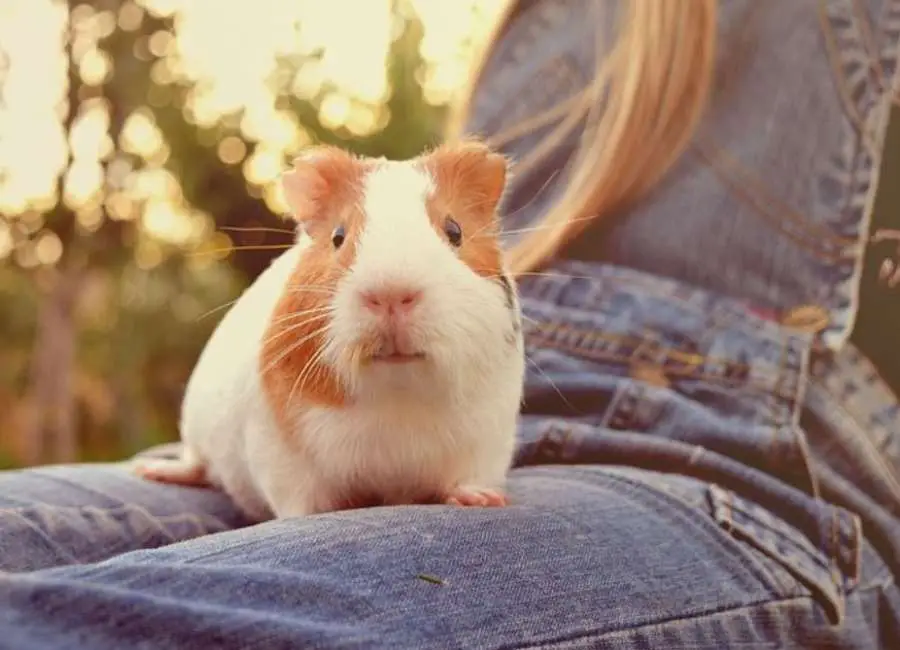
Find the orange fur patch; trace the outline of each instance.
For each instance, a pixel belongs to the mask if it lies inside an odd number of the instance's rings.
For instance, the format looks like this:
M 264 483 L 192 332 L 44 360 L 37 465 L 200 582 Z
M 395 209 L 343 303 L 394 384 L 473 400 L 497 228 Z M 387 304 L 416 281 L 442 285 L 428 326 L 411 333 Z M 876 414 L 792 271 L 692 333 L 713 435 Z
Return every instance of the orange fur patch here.
M 295 217 L 312 239 L 312 245 L 304 251 L 275 309 L 264 339 L 260 361 L 263 388 L 271 408 L 286 432 L 292 429 L 289 406 L 304 403 L 335 407 L 345 403 L 346 393 L 335 373 L 320 357 L 326 342 L 324 330 L 331 315 L 326 309 L 330 305 L 337 283 L 354 260 L 358 238 L 363 226 L 364 216 L 361 211 L 362 183 L 369 166 L 368 161 L 360 160 L 337 148 L 318 147 L 305 157 L 295 162 L 295 168 L 287 173 L 283 181 L 286 197 Z M 345 228 L 345 241 L 338 250 L 333 247 L 332 236 L 338 225 Z
M 507 170 L 506 158 L 478 142 L 469 141 L 441 146 L 421 158 L 420 163 L 435 181 L 435 191 L 427 202 L 427 210 L 435 229 L 444 238 L 445 219 L 449 217 L 458 223 L 462 230 L 463 242 L 459 250 L 459 257 L 471 268 L 482 277 L 494 277 L 501 273 L 502 255 L 498 236 L 499 222 L 496 212 L 505 187 Z

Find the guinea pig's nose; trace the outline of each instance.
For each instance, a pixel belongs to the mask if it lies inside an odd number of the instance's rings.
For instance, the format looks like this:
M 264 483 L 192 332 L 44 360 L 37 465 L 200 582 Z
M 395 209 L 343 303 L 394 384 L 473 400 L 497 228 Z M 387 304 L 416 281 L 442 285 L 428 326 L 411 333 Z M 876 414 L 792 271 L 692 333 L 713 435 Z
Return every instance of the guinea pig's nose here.
M 363 305 L 372 312 L 382 314 L 392 314 L 409 312 L 421 301 L 422 291 L 407 287 L 387 287 L 383 288 L 361 291 L 361 297 Z

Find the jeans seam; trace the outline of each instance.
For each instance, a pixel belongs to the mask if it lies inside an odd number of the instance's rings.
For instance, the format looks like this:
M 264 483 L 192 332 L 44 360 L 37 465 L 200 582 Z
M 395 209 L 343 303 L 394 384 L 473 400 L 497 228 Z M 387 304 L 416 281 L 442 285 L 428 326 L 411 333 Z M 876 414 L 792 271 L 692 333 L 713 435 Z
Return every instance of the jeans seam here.
M 855 236 L 857 252 L 851 259 L 852 267 L 847 276 L 827 287 L 829 300 L 843 300 L 846 305 L 836 310 L 840 317 L 823 334 L 827 347 L 838 350 L 849 339 L 859 308 L 859 287 L 863 270 L 865 248 L 870 238 L 875 200 L 880 186 L 886 134 L 891 113 L 891 88 L 896 89 L 900 78 L 900 65 L 894 69 L 892 78 L 882 81 L 877 77 L 886 62 L 896 62 L 900 51 L 900 43 L 895 41 L 889 51 L 881 42 L 884 32 L 874 35 L 876 52 L 868 52 L 865 31 L 871 30 L 871 21 L 855 7 L 855 0 L 850 2 L 850 28 L 857 32 L 848 38 L 846 33 L 847 27 L 841 26 L 829 10 L 833 6 L 820 4 L 819 11 L 822 35 L 826 44 L 826 53 L 833 71 L 832 76 L 846 119 L 850 123 L 857 142 L 852 142 L 856 152 L 847 163 L 845 170 L 846 176 L 851 179 L 846 199 L 852 205 L 862 205 L 851 212 L 858 224 L 858 232 Z M 847 92 L 848 84 L 846 70 L 849 63 L 846 53 L 849 47 L 861 54 L 860 58 L 868 64 L 868 73 L 862 83 L 863 92 L 860 99 L 854 102 Z M 895 0 L 888 0 L 883 9 L 887 17 L 900 6 Z M 837 38 L 842 38 L 850 44 L 836 45 Z M 845 147 L 853 136 L 844 137 Z
M 706 307 L 700 307 L 686 300 L 681 300 L 662 292 L 654 292 L 653 288 L 647 286 L 643 283 L 627 278 L 618 278 L 614 279 L 620 283 L 636 289 L 649 296 L 664 302 L 675 303 L 683 310 L 693 315 L 708 315 L 709 311 Z M 760 329 L 740 320 L 731 319 L 728 323 L 729 329 L 733 329 L 760 337 Z M 596 283 L 601 283 L 607 279 L 603 277 L 573 276 L 564 271 L 559 272 L 558 277 L 570 280 L 587 280 Z M 585 308 L 577 306 L 558 304 L 550 304 L 555 310 L 564 309 L 577 310 Z M 596 301 L 589 301 L 585 307 L 592 312 L 598 307 Z M 762 338 L 767 342 L 773 342 L 775 337 L 763 333 Z M 771 325 L 772 321 L 760 318 L 754 315 L 753 318 Z M 541 298 L 537 298 L 541 306 L 549 306 Z M 742 312 L 746 309 L 742 304 Z M 528 306 L 527 301 L 524 306 Z M 626 338 L 623 334 L 621 338 Z
M 863 439 L 863 443 L 873 460 L 884 467 L 885 471 L 890 479 L 892 491 L 900 498 L 900 475 L 892 464 L 887 463 L 882 456 L 883 452 L 864 434 L 861 438 Z M 838 395 L 832 392 L 825 382 L 815 382 L 818 388 L 829 397 L 835 398 L 832 404 L 838 408 L 844 416 L 864 432 L 866 428 L 854 414 L 848 410 Z M 900 432 L 895 431 L 893 435 L 900 435 Z
M 802 353 L 803 357 L 796 369 L 796 377 L 790 390 L 784 390 L 782 385 L 785 380 L 787 372 L 788 339 L 786 336 L 783 340 L 782 352 L 776 384 L 777 388 L 776 394 L 786 402 L 783 406 L 786 410 L 784 419 L 773 426 L 780 427 L 788 427 L 806 473 L 812 495 L 817 502 L 821 502 L 821 492 L 819 482 L 815 472 L 808 443 L 805 434 L 800 425 L 801 413 L 807 384 L 809 380 L 809 348 L 804 349 Z
M 883 64 L 883 53 L 884 49 L 883 40 L 885 36 L 885 31 L 884 26 L 891 24 L 891 20 L 895 13 L 900 17 L 900 4 L 894 0 L 889 0 L 882 6 L 882 11 L 876 22 L 873 36 L 879 68 L 880 68 L 883 76 L 885 72 Z M 885 76 L 883 80 L 887 91 L 891 91 L 891 80 Z M 900 56 L 900 52 L 893 51 L 895 61 Z
M 880 42 L 881 38 L 880 30 L 875 31 L 878 22 L 874 23 L 868 18 L 857 0 L 853 0 L 851 7 L 854 18 L 859 23 L 860 42 L 870 62 L 869 76 L 870 80 L 880 94 L 888 90 L 888 83 L 882 63 Z M 879 20 L 889 18 L 891 2 L 887 1 L 882 8 L 881 14 L 877 17 Z
M 819 482 L 805 435 L 800 426 L 800 411 L 806 384 L 809 380 L 808 368 L 809 361 L 807 357 L 797 370 L 800 374 L 795 383 L 791 398 L 786 398 L 787 418 L 779 422 L 773 412 L 773 436 L 778 436 L 779 427 L 788 427 L 806 473 L 812 495 L 816 502 L 823 503 Z M 840 569 L 840 548 L 839 537 L 840 533 L 836 510 L 832 510 L 830 540 L 824 536 L 823 541 L 828 548 L 820 548 L 826 560 L 830 580 L 839 593 L 843 592 L 844 575 Z M 783 347 L 783 352 L 776 383 L 779 388 L 786 377 L 787 362 L 787 337 Z M 773 443 L 770 454 L 771 452 L 777 464 L 779 456 Z M 850 576 L 849 583 L 854 586 L 859 576 Z M 786 391 L 777 390 L 776 393 L 780 395 Z M 777 439 L 773 437 L 773 442 Z
M 673 624 L 677 625 L 687 621 L 697 621 L 723 614 L 736 613 L 768 605 L 801 604 L 809 603 L 818 606 L 814 598 L 808 595 L 803 595 L 771 600 L 762 600 L 737 606 L 718 609 L 712 609 L 687 616 L 679 616 L 615 630 L 585 632 L 538 643 L 520 644 L 512 646 L 497 646 L 494 650 L 550 650 L 556 647 L 563 647 L 574 642 L 585 641 L 598 641 L 619 635 L 628 634 L 657 627 L 669 626 Z
M 8 515 L 17 516 L 25 518 L 25 513 L 29 511 L 36 511 L 43 508 L 54 510 L 81 512 L 96 512 L 106 515 L 113 515 L 130 511 L 137 512 L 151 519 L 161 523 L 169 523 L 179 521 L 186 521 L 196 523 L 200 528 L 207 529 L 211 527 L 206 524 L 217 523 L 222 527 L 226 527 L 224 522 L 217 517 L 209 515 L 200 515 L 190 512 L 167 515 L 156 515 L 140 505 L 126 504 L 107 508 L 95 506 L 61 506 L 46 504 L 32 505 L 14 508 L 0 508 L 0 516 Z
M 26 514 L 37 509 L 41 506 L 31 506 L 25 508 L 1 510 L 0 516 L 12 516 L 14 522 L 17 518 L 25 528 L 25 534 L 37 535 L 46 541 L 54 550 L 57 560 L 51 564 L 26 570 L 31 572 L 87 563 L 94 564 L 135 551 L 159 547 L 159 544 L 149 544 L 150 540 L 157 539 L 147 528 L 140 528 L 140 534 L 135 536 L 133 542 L 124 547 L 118 541 L 122 538 L 117 536 L 111 544 L 109 539 L 103 545 L 103 551 L 101 555 L 85 559 L 70 552 L 66 544 L 62 544 Z M 146 518 L 146 522 L 165 538 L 165 546 L 201 536 L 209 535 L 228 530 L 227 526 L 221 521 L 213 517 L 211 521 L 202 521 L 201 516 L 190 513 L 156 516 L 140 506 L 120 506 L 106 509 L 89 506 L 76 507 L 66 506 L 45 506 L 54 510 L 75 511 L 93 511 L 108 515 L 113 515 L 130 510 L 139 513 Z M 184 538 L 175 534 L 168 526 L 174 523 L 185 523 L 195 525 L 200 533 Z M 0 562 L 0 575 L 5 571 Z
M 884 591 L 895 584 L 895 577 L 890 573 L 890 569 L 885 569 L 878 577 L 873 579 L 864 585 L 859 585 L 856 591 L 861 594 L 869 591 L 876 590 Z
M 824 3 L 819 3 L 819 13 L 822 35 L 825 43 L 826 57 L 832 69 L 832 80 L 846 119 L 853 125 L 853 129 L 859 137 L 863 149 L 867 149 L 874 159 L 880 158 L 876 154 L 878 148 L 869 127 L 872 111 L 871 107 L 876 105 L 883 94 L 879 84 L 872 77 L 871 68 L 866 76 L 868 81 L 864 84 L 866 97 L 873 93 L 875 97 L 867 112 L 860 101 L 854 101 L 845 72 L 847 65 L 845 51 L 850 48 L 863 53 L 861 59 L 868 62 L 871 66 L 874 62 L 873 58 L 867 50 L 859 23 L 865 18 L 853 7 L 854 1 L 843 3 L 849 10 L 852 27 L 857 34 L 848 46 L 846 30 L 836 26 L 835 18 Z M 843 46 L 837 45 L 837 35 L 840 31 L 845 40 Z
M 780 392 L 781 386 L 784 379 L 784 371 L 787 360 L 787 340 L 783 339 L 779 357 L 779 361 L 772 390 L 769 395 L 770 399 L 769 404 L 769 423 L 772 429 L 769 447 L 769 462 L 774 465 L 778 464 L 781 456 L 777 447 L 779 432 L 785 423 L 781 417 L 781 413 L 776 413 L 777 401 L 777 396 Z
M 749 207 L 754 215 L 761 217 L 766 225 L 795 243 L 803 251 L 826 264 L 834 264 L 853 257 L 854 253 L 850 248 L 855 242 L 855 238 L 842 238 L 836 235 L 828 236 L 816 230 L 825 230 L 790 206 L 781 206 L 782 210 L 770 211 L 761 204 L 757 195 L 764 191 L 760 186 L 755 187 L 756 194 L 743 186 L 752 182 L 748 172 L 735 172 L 724 168 L 729 165 L 736 166 L 735 162 L 719 147 L 712 142 L 706 143 L 699 141 L 691 146 L 691 151 L 715 174 L 725 186 L 726 190 L 741 203 Z M 781 202 L 768 195 L 769 202 Z
M 662 278 L 658 276 L 650 276 L 651 282 L 642 274 L 634 276 L 630 274 L 635 271 L 627 267 L 611 267 L 607 265 L 599 267 L 601 275 L 596 275 L 598 267 L 592 263 L 567 261 L 552 274 L 533 279 L 533 286 L 555 288 L 558 294 L 562 291 L 574 280 L 584 280 L 594 285 L 612 281 L 628 290 L 634 289 L 651 297 L 670 304 L 676 304 L 685 311 L 695 315 L 704 315 L 709 313 L 708 304 L 699 305 L 689 300 L 672 296 L 672 288 L 688 288 L 693 295 L 710 296 L 707 291 L 671 278 Z M 732 299 L 720 297 L 718 304 L 735 309 L 741 314 L 742 318 L 732 318 L 728 323 L 728 327 L 763 339 L 768 342 L 774 342 L 775 338 L 769 333 L 760 331 L 760 323 L 767 325 L 772 321 L 757 316 L 748 311 L 746 304 Z M 547 307 L 547 296 L 539 294 L 530 298 L 543 307 Z M 551 304 L 554 309 L 578 309 L 571 305 Z M 584 275 L 572 275 L 568 269 L 584 269 Z M 597 301 L 590 301 L 587 306 L 591 310 L 597 309 Z M 524 306 L 528 307 L 528 291 L 524 290 Z M 669 289 L 661 291 L 658 285 L 662 282 Z M 559 295 L 554 295 L 551 300 L 557 300 Z M 743 318 L 750 313 L 751 319 Z M 604 272 L 611 273 L 608 277 Z
M 741 561 L 735 562 L 735 554 L 725 541 L 726 538 L 740 547 L 740 542 L 724 535 L 722 529 L 714 520 L 710 513 L 686 502 L 677 496 L 641 482 L 618 475 L 605 474 L 609 479 L 634 493 L 640 492 L 658 503 L 677 507 L 678 520 L 689 523 L 690 528 L 698 531 L 715 544 L 719 553 L 744 569 L 764 586 L 773 596 L 784 597 L 776 589 L 787 591 L 787 587 L 775 575 L 750 553 L 749 557 L 753 562 L 753 570 L 748 569 Z M 701 515 L 706 523 L 700 523 L 687 512 Z M 671 508 L 666 508 L 665 513 L 673 512 Z M 742 555 L 739 560 L 747 559 Z M 671 513 L 665 516 L 672 517 Z
M 752 512 L 738 504 L 735 503 L 733 499 L 728 499 L 728 507 L 730 511 L 737 512 L 753 521 L 753 525 L 764 529 L 779 537 L 783 541 L 788 544 L 798 552 L 809 555 L 808 549 L 780 530 L 776 527 L 754 516 Z M 812 561 L 820 568 L 826 570 L 830 568 L 827 564 L 833 559 L 825 553 L 825 557 L 818 557 L 812 556 Z
M 65 475 L 63 475 L 53 470 L 52 466 L 38 466 L 27 470 L 31 476 L 36 476 L 60 486 L 71 488 L 102 498 L 108 498 L 109 492 L 95 486 L 83 484 Z
M 589 340 L 624 341 L 632 342 L 639 346 L 645 344 L 654 344 L 659 341 L 649 336 L 614 335 L 595 328 L 579 327 L 564 323 L 556 322 L 543 323 L 534 321 L 533 328 L 541 331 L 540 333 L 551 337 L 562 331 L 570 331 Z M 711 361 L 731 364 L 732 360 L 726 357 L 718 357 L 696 353 L 686 353 L 669 346 L 664 346 L 656 349 L 674 352 L 674 356 L 691 357 L 703 362 Z M 734 363 L 735 367 L 746 370 L 750 369 L 749 364 L 739 363 Z M 576 349 L 581 349 L 575 346 Z
M 560 323 L 544 324 L 539 323 L 532 326 L 527 333 L 537 340 L 537 345 L 545 346 L 559 351 L 581 356 L 593 361 L 599 361 L 627 365 L 633 361 L 633 357 L 602 352 L 583 347 L 563 343 L 555 338 L 561 330 L 570 330 L 585 337 L 613 341 L 617 339 L 606 334 L 592 329 L 574 327 Z M 664 368 L 663 372 L 668 375 L 673 375 L 683 379 L 702 380 L 722 385 L 755 389 L 761 392 L 770 392 L 771 388 L 760 381 L 738 381 L 707 373 Z M 704 362 L 713 361 L 731 362 L 727 359 L 693 354 Z M 746 364 L 734 363 L 735 368 L 749 371 L 750 367 Z M 627 337 L 638 344 L 649 339 L 641 337 Z M 663 347 L 658 350 L 669 352 L 684 353 L 670 347 Z

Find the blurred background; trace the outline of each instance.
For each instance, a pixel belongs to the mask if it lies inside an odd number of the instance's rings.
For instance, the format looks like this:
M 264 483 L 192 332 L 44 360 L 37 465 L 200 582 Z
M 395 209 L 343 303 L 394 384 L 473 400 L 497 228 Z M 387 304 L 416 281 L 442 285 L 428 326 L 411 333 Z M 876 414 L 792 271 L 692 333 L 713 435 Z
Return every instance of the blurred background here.
M 158 442 L 176 439 L 179 406 L 186 379 L 213 328 L 233 299 L 292 238 L 275 178 L 301 149 L 313 143 L 335 143 L 362 154 L 407 159 L 438 140 L 447 105 L 464 84 L 472 58 L 508 0 L 0 0 L 0 468 L 67 461 L 117 459 Z M 898 232 L 868 246 L 855 339 L 894 386 L 900 388 L 900 249 Z M 873 219 L 875 229 L 900 229 L 900 183 L 882 181 Z M 890 125 L 882 180 L 900 178 L 900 107 Z
M 303 147 L 316 142 L 336 143 L 362 154 L 409 158 L 437 140 L 447 103 L 464 83 L 474 51 L 506 0 L 0 0 L 0 467 L 78 460 L 116 459 L 157 442 L 176 438 L 180 397 L 197 355 L 227 306 L 291 238 L 275 177 Z

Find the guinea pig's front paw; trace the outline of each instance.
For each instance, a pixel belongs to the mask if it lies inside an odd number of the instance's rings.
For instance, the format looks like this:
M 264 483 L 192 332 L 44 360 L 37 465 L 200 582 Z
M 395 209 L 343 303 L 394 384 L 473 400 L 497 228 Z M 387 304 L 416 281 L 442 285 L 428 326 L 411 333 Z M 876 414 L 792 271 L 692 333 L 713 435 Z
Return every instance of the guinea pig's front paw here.
M 508 501 L 504 493 L 498 490 L 473 486 L 458 486 L 447 494 L 443 502 L 448 505 L 465 506 L 500 507 L 508 505 Z
M 176 459 L 152 459 L 136 461 L 130 468 L 134 474 L 150 481 L 192 487 L 210 487 L 204 466 L 199 463 L 183 458 Z

